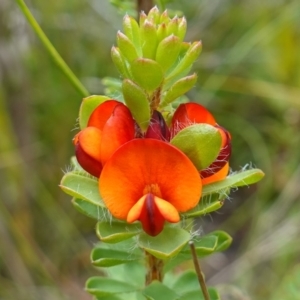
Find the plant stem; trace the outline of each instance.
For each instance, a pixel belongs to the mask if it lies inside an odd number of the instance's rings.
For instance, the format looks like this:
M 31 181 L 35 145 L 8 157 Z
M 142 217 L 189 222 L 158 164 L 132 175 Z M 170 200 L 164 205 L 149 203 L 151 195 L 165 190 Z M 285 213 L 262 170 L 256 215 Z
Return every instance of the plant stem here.
M 145 252 L 147 264 L 146 284 L 146 286 L 150 284 L 153 280 L 157 280 L 161 282 L 162 282 L 163 277 L 162 273 L 163 267 L 163 261 L 155 257 L 151 254 L 147 252 Z
M 193 260 L 194 265 L 198 279 L 203 295 L 205 300 L 210 300 L 210 298 L 205 282 L 205 280 L 201 271 L 200 264 L 198 260 L 195 248 L 193 241 L 190 241 L 189 244 L 192 254 Z
M 153 0 L 137 0 L 137 10 L 138 14 L 142 11 L 143 11 L 147 14 L 154 5 Z
M 37 22 L 27 6 L 23 0 L 15 0 L 19 6 L 22 12 L 37 35 L 40 39 L 43 44 L 50 55 L 52 57 L 59 68 L 66 76 L 73 85 L 82 96 L 85 97 L 89 96 L 89 93 L 79 80 L 74 74 L 59 54 L 55 48 L 51 43 Z

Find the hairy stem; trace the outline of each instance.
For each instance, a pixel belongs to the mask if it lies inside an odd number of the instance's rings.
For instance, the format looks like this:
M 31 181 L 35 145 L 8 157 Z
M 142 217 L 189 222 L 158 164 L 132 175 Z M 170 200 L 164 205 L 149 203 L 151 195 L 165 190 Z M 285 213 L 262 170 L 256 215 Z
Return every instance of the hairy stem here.
M 205 280 L 203 276 L 197 256 L 194 243 L 192 242 L 194 241 L 190 241 L 189 243 L 192 254 L 193 261 L 195 269 L 198 279 L 203 295 L 205 300 L 210 300 L 210 298 L 206 285 Z
M 161 282 L 162 282 L 163 278 L 162 269 L 163 271 L 163 261 L 155 257 L 151 254 L 147 252 L 145 252 L 147 265 L 146 284 L 146 286 L 150 284 L 153 280 L 157 280 Z
M 89 93 L 79 80 L 74 74 L 59 54 L 55 48 L 51 43 L 37 22 L 27 6 L 23 0 L 15 0 L 19 6 L 23 14 L 45 47 L 48 52 L 55 62 L 59 68 L 65 75 L 81 95 L 85 97 L 89 96 Z

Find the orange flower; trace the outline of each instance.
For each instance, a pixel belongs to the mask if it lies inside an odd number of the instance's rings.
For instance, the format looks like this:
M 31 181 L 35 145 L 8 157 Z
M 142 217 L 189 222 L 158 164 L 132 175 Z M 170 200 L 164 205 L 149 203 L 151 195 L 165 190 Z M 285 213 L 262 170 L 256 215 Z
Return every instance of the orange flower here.
M 219 181 L 223 179 L 227 176 L 229 170 L 229 166 L 228 162 L 231 152 L 231 138 L 229 133 L 223 128 L 218 125 L 215 120 L 212 114 L 204 107 L 199 104 L 195 103 L 189 103 L 185 104 L 182 104 L 178 107 L 173 116 L 172 120 L 171 129 L 171 133 L 173 137 L 181 130 L 193 124 L 198 123 L 205 123 L 217 127 L 222 137 L 222 143 L 220 153 L 216 159 L 207 169 L 203 170 L 199 170 L 201 175 L 203 185 L 204 184 L 208 184 L 214 182 Z
M 76 157 L 81 167 L 94 176 L 99 177 L 103 166 L 113 153 L 122 145 L 135 137 L 135 123 L 128 108 L 123 104 L 115 100 L 108 100 L 97 107 L 93 112 L 90 117 L 86 128 L 79 132 L 74 139 Z
M 188 211 L 197 205 L 201 196 L 202 186 L 201 179 L 197 170 L 187 156 L 173 146 L 169 144 L 159 140 L 149 138 L 147 139 L 136 139 L 129 142 L 120 147 L 111 157 L 104 166 L 100 177 L 99 186 L 101 195 L 107 207 L 114 217 L 131 223 L 137 220 L 141 222 L 145 232 L 152 236 L 159 234 L 162 231 L 165 221 L 172 223 L 179 222 L 180 218 L 179 213 Z

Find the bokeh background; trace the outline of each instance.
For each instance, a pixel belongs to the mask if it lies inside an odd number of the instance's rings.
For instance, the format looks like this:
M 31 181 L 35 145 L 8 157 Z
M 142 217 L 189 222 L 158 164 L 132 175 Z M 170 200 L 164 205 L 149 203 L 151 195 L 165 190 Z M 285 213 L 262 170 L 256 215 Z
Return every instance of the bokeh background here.
M 202 39 L 203 51 L 194 68 L 199 77 L 197 85 L 189 94 L 190 99 L 208 106 L 219 122 L 231 132 L 233 147 L 231 166 L 234 171 L 246 167 L 259 167 L 265 171 L 267 177 L 257 185 L 235 191 L 220 211 L 199 220 L 199 225 L 204 233 L 218 228 L 229 232 L 235 239 L 228 252 L 212 256 L 202 262 L 209 284 L 218 285 L 225 299 L 285 300 L 300 299 L 300 82 L 300 1 L 284 0 L 177 0 L 167 4 L 170 9 L 182 11 L 188 19 L 187 41 Z M 23 17 L 15 1 L 0 0 L 0 241 L 0 299 L 7 300 L 43 300 L 92 299 L 82 290 L 87 277 L 100 274 L 89 263 L 89 252 L 97 241 L 94 232 L 95 221 L 79 214 L 73 207 L 69 198 L 57 187 L 64 171 L 68 170 L 70 157 L 73 153 L 72 138 L 74 136 L 81 96 L 58 69 Z M 104 94 L 102 80 L 106 76 L 119 77 L 110 59 L 110 48 L 114 44 L 117 30 L 121 29 L 122 9 L 112 6 L 108 0 L 59 0 L 45 1 L 32 0 L 26 1 L 40 24 L 58 51 L 91 94 Z

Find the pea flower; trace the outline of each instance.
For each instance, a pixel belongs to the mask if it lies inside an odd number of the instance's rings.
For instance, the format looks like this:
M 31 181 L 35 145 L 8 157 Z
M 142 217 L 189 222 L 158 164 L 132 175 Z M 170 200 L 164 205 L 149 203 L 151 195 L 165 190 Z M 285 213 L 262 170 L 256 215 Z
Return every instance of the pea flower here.
M 222 180 L 227 176 L 229 169 L 229 165 L 228 161 L 231 154 L 231 137 L 229 133 L 223 128 L 217 124 L 213 116 L 206 108 L 199 104 L 195 103 L 186 103 L 179 106 L 175 112 L 172 118 L 171 125 L 171 137 L 177 136 L 175 135 L 185 128 L 194 124 L 200 124 L 202 123 L 211 125 L 217 128 L 222 138 L 222 142 L 219 154 L 214 162 L 210 166 L 203 170 L 199 170 L 201 175 L 202 181 L 203 184 L 207 184 Z
M 98 106 L 93 112 L 90 117 L 86 128 L 79 132 L 75 137 L 73 141 L 75 145 L 75 152 L 77 160 L 84 170 L 96 177 L 99 177 L 104 164 L 117 149 L 123 144 L 131 140 L 135 137 L 135 123 L 128 108 L 123 104 L 115 100 L 108 100 Z
M 85 170 L 94 176 L 99 177 L 99 187 L 100 193 L 108 209 L 115 218 L 131 223 L 139 220 L 145 232 L 154 237 L 163 230 L 165 222 L 176 223 L 180 221 L 180 214 L 194 208 L 198 203 L 201 197 L 202 185 L 221 180 L 227 176 L 228 170 L 228 159 L 230 155 L 230 137 L 226 130 L 219 126 L 212 115 L 202 106 L 195 103 L 181 104 L 175 112 L 169 128 L 160 111 L 153 111 L 149 126 L 144 134 L 140 131 L 129 110 L 125 105 L 115 100 L 108 100 L 97 107 L 90 116 L 87 127 L 77 134 L 74 139 L 76 156 L 79 163 Z M 216 127 L 222 138 L 222 144 L 217 157 L 208 168 L 199 171 L 189 156 L 173 145 L 172 141 L 181 131 L 190 126 L 203 123 Z

